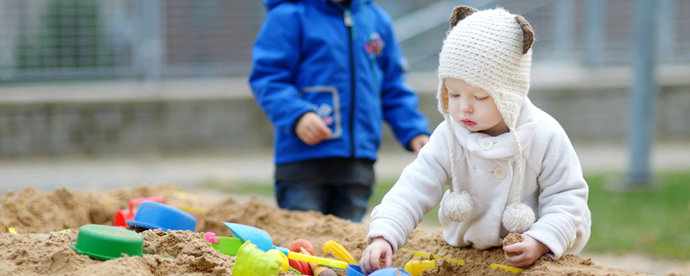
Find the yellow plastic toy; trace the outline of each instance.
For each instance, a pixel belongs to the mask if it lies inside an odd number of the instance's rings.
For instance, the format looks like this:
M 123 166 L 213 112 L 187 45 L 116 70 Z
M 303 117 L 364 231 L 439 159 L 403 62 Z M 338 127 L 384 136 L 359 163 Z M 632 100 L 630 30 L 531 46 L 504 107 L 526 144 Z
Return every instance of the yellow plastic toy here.
M 9 227 L 8 230 L 8 232 L 13 234 L 18 235 L 18 234 L 14 228 L 13 227 Z
M 435 260 L 412 260 L 407 262 L 404 266 L 404 270 L 408 272 L 413 275 L 421 275 L 423 270 L 430 269 L 434 269 L 436 268 L 436 264 Z
M 326 254 L 330 251 L 340 260 L 345 262 L 349 264 L 358 265 L 358 264 L 347 250 L 340 244 L 336 241 L 335 240 L 331 240 L 326 242 L 323 246 L 323 250 L 324 254 Z
M 494 269 L 499 268 L 511 273 L 516 274 L 522 272 L 524 269 L 507 266 L 496 264 L 490 264 L 491 268 Z
M 516 274 L 522 272 L 524 269 L 507 266 L 503 265 L 495 264 L 490 264 L 490 267 L 493 269 L 499 268 L 511 273 Z M 424 268 L 419 270 L 418 274 L 413 273 L 417 267 L 421 267 L 421 264 L 409 264 L 412 262 L 427 262 L 425 261 L 410 261 L 405 265 L 404 269 L 410 273 L 414 275 L 420 275 L 423 270 L 428 268 Z M 442 258 L 452 263 L 456 263 L 463 266 L 466 262 L 474 262 L 471 260 L 455 259 L 445 256 L 441 256 L 437 254 L 433 254 L 434 259 L 440 259 Z M 428 258 L 432 255 L 426 252 L 416 251 L 410 250 L 405 248 L 401 248 L 400 250 L 405 252 L 410 253 L 418 257 Z M 410 270 L 408 270 L 408 265 L 410 265 Z M 429 262 L 434 262 L 433 260 Z
M 257 246 L 248 241 L 239 248 L 232 271 L 232 275 L 237 276 L 278 276 L 281 272 L 281 261 L 277 260 L 272 256 L 257 248 Z
M 289 251 L 287 257 L 289 259 L 290 259 L 312 263 L 316 263 L 314 264 L 329 266 L 334 268 L 343 269 L 347 269 L 348 263 L 342 261 L 331 259 L 314 256 L 307 255 Z
M 289 262 L 287 256 L 281 251 L 276 249 L 272 249 L 266 252 L 269 256 L 270 255 L 281 262 L 281 265 L 280 267 L 284 273 L 285 272 L 289 269 Z

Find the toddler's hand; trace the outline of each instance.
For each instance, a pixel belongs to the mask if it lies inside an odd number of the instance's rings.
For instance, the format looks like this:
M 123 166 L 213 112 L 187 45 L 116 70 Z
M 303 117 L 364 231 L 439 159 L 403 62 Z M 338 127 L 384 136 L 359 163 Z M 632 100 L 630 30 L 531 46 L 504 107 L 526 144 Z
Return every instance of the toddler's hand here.
M 305 143 L 311 146 L 316 144 L 322 141 L 327 138 L 331 135 L 331 130 L 327 126 L 323 120 L 316 114 L 312 112 L 307 112 L 300 118 L 296 126 L 295 130 L 298 137 Z
M 507 253 L 522 253 L 522 254 L 510 257 L 510 256 L 505 255 L 506 259 L 518 267 L 525 267 L 533 265 L 543 254 L 547 253 L 551 250 L 542 243 L 536 240 L 528 235 L 522 234 L 523 241 L 521 242 L 512 244 L 504 247 L 504 251 Z
M 363 274 L 367 275 L 377 270 L 382 268 L 379 265 L 379 261 L 381 257 L 385 257 L 385 263 L 384 268 L 391 267 L 392 263 L 392 246 L 386 240 L 381 237 L 375 237 L 372 242 L 365 250 L 362 255 L 360 262 L 360 264 Z
M 429 136 L 425 134 L 421 135 L 419 135 L 413 138 L 410 142 L 410 149 L 412 149 L 415 153 L 418 156 L 419 152 L 423 146 L 429 142 Z

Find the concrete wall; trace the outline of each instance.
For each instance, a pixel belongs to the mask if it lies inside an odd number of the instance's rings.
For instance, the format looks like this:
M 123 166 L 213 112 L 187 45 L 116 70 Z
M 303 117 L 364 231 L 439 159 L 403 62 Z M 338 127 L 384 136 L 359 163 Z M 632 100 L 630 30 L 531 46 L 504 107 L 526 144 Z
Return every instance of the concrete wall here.
M 0 158 L 43 156 L 90 155 L 94 156 L 148 153 L 171 154 L 183 152 L 247 152 L 271 150 L 272 144 L 272 127 L 254 101 L 244 79 L 230 80 L 178 80 L 155 84 L 137 83 L 112 83 L 44 84 L 40 86 L 0 86 Z M 628 68 L 610 68 L 598 71 L 570 68 L 534 67 L 530 96 L 532 101 L 559 121 L 574 142 L 624 142 L 628 125 Z M 690 75 L 688 68 L 664 67 L 659 70 L 660 87 L 657 105 L 657 139 L 662 140 L 690 140 Z M 415 73 L 410 76 L 409 84 L 417 90 L 420 96 L 420 109 L 428 116 L 432 131 L 442 119 L 437 110 L 435 95 L 437 80 L 433 73 Z M 384 133 L 383 150 L 400 150 L 387 127 Z

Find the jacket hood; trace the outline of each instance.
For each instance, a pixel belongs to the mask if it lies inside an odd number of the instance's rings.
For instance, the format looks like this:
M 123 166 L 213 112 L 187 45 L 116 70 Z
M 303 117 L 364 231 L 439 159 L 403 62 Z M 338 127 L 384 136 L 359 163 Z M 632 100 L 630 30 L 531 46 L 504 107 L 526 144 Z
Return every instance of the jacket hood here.
M 270 10 L 276 6 L 284 2 L 288 2 L 303 1 L 308 3 L 310 2 L 322 4 L 329 4 L 326 2 L 333 1 L 331 0 L 262 0 L 265 5 L 267 10 Z M 368 4 L 372 2 L 372 0 L 351 0 L 352 4 L 360 4 L 362 1 L 364 4 Z

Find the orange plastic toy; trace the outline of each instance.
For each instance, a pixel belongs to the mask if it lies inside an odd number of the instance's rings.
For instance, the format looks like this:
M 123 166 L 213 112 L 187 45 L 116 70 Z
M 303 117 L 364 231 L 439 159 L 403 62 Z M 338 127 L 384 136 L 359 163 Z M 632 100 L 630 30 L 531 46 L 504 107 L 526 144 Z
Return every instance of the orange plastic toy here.
M 308 254 L 314 255 L 314 249 L 312 245 L 308 240 L 302 239 L 298 239 L 294 241 L 287 247 L 289 251 L 301 253 L 300 247 L 305 249 L 310 253 Z

